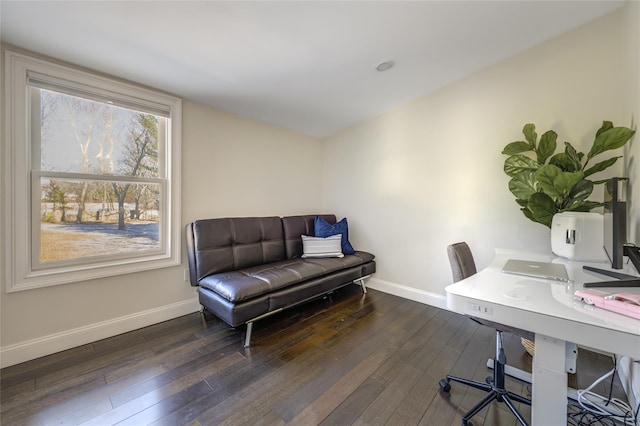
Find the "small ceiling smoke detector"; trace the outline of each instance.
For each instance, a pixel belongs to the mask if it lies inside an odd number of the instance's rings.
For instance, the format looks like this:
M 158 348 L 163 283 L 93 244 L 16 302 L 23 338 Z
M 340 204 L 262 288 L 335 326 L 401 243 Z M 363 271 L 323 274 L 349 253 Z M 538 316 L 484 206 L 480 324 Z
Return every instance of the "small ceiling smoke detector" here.
M 381 63 L 376 66 L 376 70 L 380 72 L 383 72 L 388 70 L 393 67 L 394 63 L 394 62 L 390 60 Z

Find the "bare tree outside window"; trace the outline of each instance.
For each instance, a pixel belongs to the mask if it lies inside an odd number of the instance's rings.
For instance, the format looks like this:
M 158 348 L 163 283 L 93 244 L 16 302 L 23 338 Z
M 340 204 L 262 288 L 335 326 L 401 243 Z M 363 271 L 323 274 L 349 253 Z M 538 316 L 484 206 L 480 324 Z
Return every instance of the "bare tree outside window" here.
M 147 113 L 117 106 L 107 103 L 38 88 L 40 93 L 41 139 L 41 195 L 40 261 L 44 262 L 123 253 L 155 250 L 161 247 L 159 228 L 161 219 L 159 207 L 162 189 L 158 179 L 158 153 L 160 117 Z
M 132 126 L 126 146 L 124 148 L 124 153 L 119 163 L 122 175 L 137 176 L 156 176 L 158 171 L 157 163 L 158 153 L 158 121 L 157 117 L 147 114 L 138 114 L 136 121 Z M 118 204 L 118 227 L 121 231 L 126 229 L 125 219 L 126 215 L 124 204 L 131 185 L 130 183 L 122 185 L 113 183 L 113 188 Z M 131 219 L 139 219 L 139 204 L 143 189 L 136 186 L 134 193 L 135 206 L 131 214 Z

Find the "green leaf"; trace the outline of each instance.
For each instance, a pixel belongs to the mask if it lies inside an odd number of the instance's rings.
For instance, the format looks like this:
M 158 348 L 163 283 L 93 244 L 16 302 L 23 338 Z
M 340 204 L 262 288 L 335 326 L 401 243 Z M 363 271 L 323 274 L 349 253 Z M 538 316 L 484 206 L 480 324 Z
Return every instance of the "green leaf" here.
M 577 152 L 575 148 L 568 142 L 564 142 L 565 146 L 565 152 L 556 154 L 549 160 L 549 164 L 554 165 L 567 172 L 576 172 L 581 170 L 583 166 L 581 161 L 584 155 L 583 153 Z
M 598 136 L 605 131 L 606 131 L 614 127 L 612 122 L 610 121 L 603 121 L 601 128 L 596 132 L 596 137 Z
M 548 195 L 555 200 L 566 198 L 573 186 L 585 177 L 583 172 L 565 172 L 556 166 L 552 165 L 543 165 L 535 173 L 535 178 L 540 186 L 544 191 Z
M 584 171 L 585 177 L 589 176 L 593 174 L 604 170 L 611 166 L 616 162 L 618 158 L 622 158 L 621 156 L 619 157 L 614 157 L 604 161 L 598 163 Z
M 585 179 L 581 179 L 577 184 L 575 184 L 572 188 L 568 195 L 570 197 L 574 199 L 582 201 L 587 199 L 591 194 L 593 192 L 594 186 L 593 182 Z
M 528 200 L 520 199 L 515 199 L 516 203 L 522 207 L 526 207 L 528 202 Z
M 552 219 L 558 210 L 553 199 L 543 192 L 537 192 L 531 196 L 527 207 L 531 212 L 536 221 L 545 225 L 551 228 Z
M 570 171 L 574 166 L 572 162 L 566 154 L 563 152 L 554 155 L 549 161 L 549 165 L 554 165 L 558 167 L 564 171 Z
M 532 221 L 537 222 L 538 222 L 533 214 L 528 208 L 525 207 L 521 209 L 522 212 L 525 216 L 526 217 Z
M 584 155 L 583 153 L 579 153 L 569 142 L 565 142 L 565 154 L 568 161 L 568 168 L 562 170 L 570 172 L 576 172 L 582 169 L 582 159 Z
M 537 188 L 534 171 L 524 171 L 512 177 L 512 178 L 509 182 L 509 190 L 515 195 L 518 200 L 529 200 L 532 195 L 537 192 Z
M 527 123 L 529 124 L 525 124 L 522 131 L 524 135 L 526 140 L 530 145 L 532 149 L 536 149 L 537 134 L 535 131 L 535 125 L 531 123 Z
M 534 150 L 527 142 L 521 141 L 518 141 L 507 144 L 501 154 L 512 155 Z
M 580 205 L 592 194 L 594 186 L 593 182 L 583 179 L 573 186 L 564 201 L 564 202 L 559 208 L 563 209 L 575 211 L 576 206 Z M 583 211 L 582 209 L 577 211 Z
M 587 159 L 590 159 L 596 155 L 609 150 L 617 149 L 625 145 L 627 141 L 631 139 L 636 132 L 626 127 L 614 127 L 603 131 L 599 131 L 595 139 L 592 147 L 587 156 Z
M 537 150 L 537 160 L 539 164 L 544 164 L 547 160 L 547 159 L 553 155 L 556 149 L 557 133 L 551 130 L 549 130 L 542 135 Z
M 604 203 L 595 202 L 591 201 L 587 201 L 585 202 L 581 202 L 570 208 L 566 209 L 562 209 L 561 211 L 568 211 L 585 212 L 589 212 L 595 208 L 600 207 L 602 207 Z
M 537 170 L 540 166 L 536 161 L 524 155 L 517 154 L 506 158 L 504 165 L 504 171 L 507 175 L 512 177 L 524 171 L 533 171 Z

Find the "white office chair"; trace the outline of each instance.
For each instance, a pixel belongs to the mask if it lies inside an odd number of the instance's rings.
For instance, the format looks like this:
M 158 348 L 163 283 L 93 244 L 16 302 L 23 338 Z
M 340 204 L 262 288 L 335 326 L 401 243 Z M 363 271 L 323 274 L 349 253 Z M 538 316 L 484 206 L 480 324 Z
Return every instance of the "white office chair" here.
M 487 383 L 482 383 L 467 379 L 448 375 L 438 383 L 443 392 L 448 393 L 451 388 L 450 381 L 459 382 L 484 391 L 489 394 L 462 417 L 462 426 L 469 425 L 470 419 L 494 400 L 504 402 L 522 425 L 528 426 L 527 422 L 515 406 L 512 400 L 531 405 L 531 400 L 511 392 L 505 388 L 505 376 L 506 358 L 502 344 L 502 332 L 507 331 L 528 338 L 532 336 L 529 332 L 478 318 L 472 318 L 475 322 L 494 328 L 496 332 L 496 353 L 492 378 L 487 378 Z M 447 250 L 451 266 L 454 281 L 459 281 L 476 273 L 476 266 L 470 248 L 465 242 L 448 245 Z

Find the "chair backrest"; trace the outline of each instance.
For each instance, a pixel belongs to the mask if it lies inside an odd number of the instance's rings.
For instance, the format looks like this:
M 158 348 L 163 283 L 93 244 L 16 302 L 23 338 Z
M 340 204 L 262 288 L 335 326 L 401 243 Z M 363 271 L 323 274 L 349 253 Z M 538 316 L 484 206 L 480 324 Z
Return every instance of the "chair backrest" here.
M 453 277 L 453 281 L 456 282 L 475 274 L 477 272 L 476 267 L 471 250 L 470 249 L 466 242 L 460 242 L 448 246 L 447 250 Z

